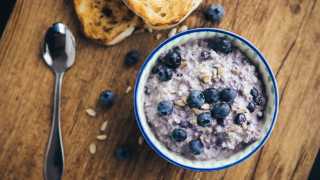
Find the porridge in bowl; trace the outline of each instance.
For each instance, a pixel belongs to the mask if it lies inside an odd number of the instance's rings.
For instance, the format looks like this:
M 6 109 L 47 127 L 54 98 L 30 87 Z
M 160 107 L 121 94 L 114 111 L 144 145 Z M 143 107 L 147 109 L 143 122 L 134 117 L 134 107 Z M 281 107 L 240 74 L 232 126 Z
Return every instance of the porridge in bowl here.
M 222 37 L 210 38 L 191 40 L 170 50 L 165 52 L 160 55 L 147 80 L 144 91 L 145 96 L 143 104 L 148 124 L 156 137 L 161 143 L 171 151 L 191 160 L 219 160 L 227 158 L 240 151 L 261 138 L 264 121 L 264 116 L 265 106 L 268 99 L 265 92 L 263 82 L 260 78 L 258 70 L 239 49 L 235 48 L 229 40 Z

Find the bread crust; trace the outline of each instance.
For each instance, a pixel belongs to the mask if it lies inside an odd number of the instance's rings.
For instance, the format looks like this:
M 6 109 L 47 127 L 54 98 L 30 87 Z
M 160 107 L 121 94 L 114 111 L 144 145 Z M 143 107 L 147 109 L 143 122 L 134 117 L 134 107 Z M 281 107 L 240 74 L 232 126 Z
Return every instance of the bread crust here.
M 160 0 L 156 1 L 152 0 L 122 0 L 130 9 L 143 19 L 147 26 L 153 29 L 158 30 L 166 29 L 171 28 L 177 25 L 183 21 L 201 4 L 202 0 Z
M 119 0 L 73 0 L 76 13 L 80 21 L 82 28 L 83 33 L 84 31 L 85 36 L 102 44 L 109 46 L 116 44 L 120 42 L 132 34 L 136 28 L 141 25 L 141 21 L 139 17 L 135 15 Z

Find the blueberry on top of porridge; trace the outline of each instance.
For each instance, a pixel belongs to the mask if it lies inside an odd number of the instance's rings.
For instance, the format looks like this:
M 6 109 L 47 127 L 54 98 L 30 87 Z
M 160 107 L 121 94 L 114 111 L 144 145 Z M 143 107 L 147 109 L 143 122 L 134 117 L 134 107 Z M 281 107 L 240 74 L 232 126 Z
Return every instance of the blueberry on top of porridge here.
M 158 140 L 167 148 L 171 151 L 191 160 L 218 160 L 227 158 L 243 149 L 260 138 L 262 134 L 263 121 L 265 106 L 268 100 L 264 90 L 264 86 L 257 69 L 241 51 L 233 46 L 232 42 L 226 38 L 222 37 L 214 37 L 214 38 L 191 40 L 181 45 L 175 47 L 161 54 L 153 68 L 145 86 L 144 109 L 148 124 Z

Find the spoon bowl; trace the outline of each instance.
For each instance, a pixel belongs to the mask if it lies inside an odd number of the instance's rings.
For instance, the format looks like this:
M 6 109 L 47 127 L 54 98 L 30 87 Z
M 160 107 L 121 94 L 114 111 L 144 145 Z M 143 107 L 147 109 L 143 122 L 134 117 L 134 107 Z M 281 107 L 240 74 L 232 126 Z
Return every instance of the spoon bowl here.
M 73 65 L 75 61 L 75 39 L 72 33 L 71 32 L 64 24 L 60 23 L 54 23 L 48 30 L 45 36 L 44 45 L 42 54 L 43 58 L 46 63 L 53 71 L 58 72 L 63 72 L 65 71 Z

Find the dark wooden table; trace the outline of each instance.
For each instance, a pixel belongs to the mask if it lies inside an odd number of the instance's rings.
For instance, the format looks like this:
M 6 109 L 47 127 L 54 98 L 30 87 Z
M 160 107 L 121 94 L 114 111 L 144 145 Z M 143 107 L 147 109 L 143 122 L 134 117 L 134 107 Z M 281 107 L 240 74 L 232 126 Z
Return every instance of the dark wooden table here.
M 205 179 L 309 179 L 320 179 L 319 156 L 315 162 L 320 143 L 320 87 L 320 3 L 316 0 L 251 0 L 205 1 L 202 7 L 213 2 L 222 3 L 226 9 L 226 17 L 219 27 L 233 31 L 246 37 L 258 46 L 265 54 L 277 76 L 281 98 L 279 119 L 270 140 L 262 149 L 246 162 L 227 170 L 209 173 L 196 173 L 177 168 L 161 159 L 145 145 L 137 145 L 139 133 L 133 120 L 131 94 L 125 94 L 126 87 L 133 85 L 139 65 L 132 69 L 123 67 L 122 59 L 127 51 L 134 48 L 139 49 L 144 57 L 161 41 L 154 38 L 155 34 L 145 33 L 133 36 L 119 45 L 109 48 L 102 47 L 84 39 L 79 30 L 79 25 L 74 13 L 70 0 L 19 0 L 15 1 L 4 0 L 0 1 L 0 30 L 4 30 L 0 42 L 0 179 L 42 179 L 42 163 L 50 126 L 51 98 L 54 77 L 41 61 L 39 54 L 40 42 L 47 27 L 55 21 L 61 21 L 69 25 L 76 35 L 78 48 L 76 65 L 66 74 L 62 100 L 62 123 L 66 158 L 65 179 Z M 94 106 L 99 92 L 105 88 L 115 90 L 121 97 L 116 106 L 110 111 L 99 113 L 97 118 L 89 118 L 85 112 L 86 107 Z M 109 120 L 109 126 L 107 130 L 108 140 L 103 143 L 97 143 L 98 149 L 95 155 L 89 155 L 88 147 L 98 133 L 98 129 L 103 120 Z M 135 157 L 128 161 L 117 161 L 113 155 L 114 149 L 121 144 L 131 144 L 135 149 Z M 201 19 L 201 9 L 191 16 L 186 23 L 191 27 L 213 27 Z M 14 4 L 15 5 L 9 20 L 7 20 Z

